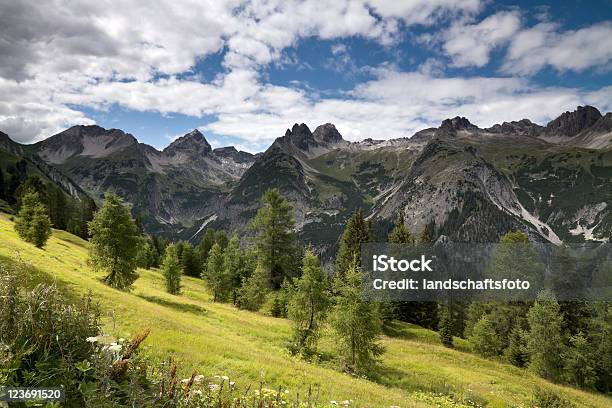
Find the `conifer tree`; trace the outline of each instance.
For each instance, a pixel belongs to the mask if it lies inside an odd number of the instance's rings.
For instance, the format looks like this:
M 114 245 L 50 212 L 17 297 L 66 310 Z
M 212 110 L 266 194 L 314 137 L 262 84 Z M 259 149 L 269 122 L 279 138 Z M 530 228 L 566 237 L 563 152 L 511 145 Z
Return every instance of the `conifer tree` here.
M 545 290 L 539 293 L 534 305 L 530 308 L 527 316 L 529 325 L 529 331 L 527 343 L 527 347 L 530 357 L 530 363 L 529 368 L 539 375 L 547 379 L 554 381 L 560 379 L 561 367 L 561 356 L 563 352 L 562 323 L 562 318 L 560 314 L 560 307 L 551 291 Z
M 108 272 L 104 280 L 108 285 L 121 290 L 128 290 L 138 277 L 136 270 L 137 253 L 142 239 L 128 208 L 123 203 L 123 199 L 109 191 L 105 196 L 104 203 L 101 209 L 94 215 L 93 220 L 89 222 L 90 246 L 90 257 L 89 262 L 93 269 Z
M 296 280 L 290 294 L 288 309 L 288 316 L 293 322 L 294 350 L 303 352 L 307 355 L 316 351 L 316 346 L 322 325 L 326 317 L 330 303 L 329 286 L 327 276 L 320 266 L 318 258 L 308 249 L 303 258 L 301 278 Z
M 417 243 L 421 245 L 427 245 L 432 243 L 431 232 L 429 231 L 429 227 L 427 224 L 423 229 L 417 240 Z
M 569 383 L 583 388 L 594 389 L 598 381 L 597 370 L 597 360 L 608 357 L 595 355 L 595 350 L 588 340 L 581 332 L 569 338 L 570 344 L 562 355 L 563 365 L 563 379 Z
M 371 242 L 372 238 L 372 233 L 371 224 L 365 221 L 361 208 L 357 208 L 354 212 L 348 222 L 342 235 L 338 252 L 336 259 L 336 277 L 340 279 L 344 278 L 349 267 L 353 264 L 360 268 L 361 263 L 361 244 Z
M 439 336 L 442 344 L 447 347 L 453 347 L 453 324 L 451 315 L 450 311 L 450 307 L 446 306 L 442 306 L 441 309 L 439 324 Z
M 254 241 L 261 266 L 267 269 L 270 277 L 270 284 L 273 289 L 279 289 L 285 279 L 293 276 L 299 264 L 298 252 L 295 231 L 295 226 L 292 207 L 280 193 L 278 189 L 268 189 L 262 197 L 262 206 L 249 227 L 257 233 Z
M 192 245 L 188 242 L 183 242 L 182 249 L 181 263 L 183 274 L 187 276 L 195 277 L 199 277 L 201 274 L 201 269 L 199 259 Z
M 229 282 L 228 277 L 225 273 L 224 266 L 223 250 L 219 244 L 215 243 L 212 247 L 209 253 L 206 269 L 203 276 L 208 286 L 213 294 L 213 301 L 225 301 L 229 292 Z
M 206 232 L 198 245 L 196 250 L 202 266 L 202 269 L 205 269 L 207 262 L 208 255 L 211 249 L 215 242 L 215 230 L 212 228 L 207 228 Z
M 473 327 L 469 340 L 472 347 L 475 352 L 484 357 L 494 357 L 500 354 L 502 346 L 497 335 L 493 324 L 489 315 L 485 313 Z
M 369 370 L 379 357 L 385 350 L 378 342 L 382 329 L 382 324 L 378 312 L 377 304 L 364 299 L 362 292 L 363 274 L 355 261 L 349 266 L 343 280 L 337 280 L 337 295 L 334 307 L 331 314 L 331 324 L 339 338 L 340 351 L 345 360 L 348 370 L 360 373 Z
M 223 265 L 224 273 L 228 278 L 232 303 L 237 304 L 239 290 L 247 274 L 247 268 L 245 264 L 245 260 L 240 248 L 240 243 L 237 236 L 233 235 L 224 251 L 223 260 Z
M 261 261 L 258 261 L 254 271 L 242 287 L 240 293 L 239 307 L 243 309 L 254 311 L 258 311 L 266 301 L 266 297 L 270 291 L 270 279 L 269 270 L 263 265 Z
M 162 272 L 165 279 L 167 292 L 174 295 L 178 295 L 180 293 L 181 267 L 177 252 L 176 245 L 172 244 L 166 247 L 162 263 Z
M 523 367 L 527 365 L 529 358 L 527 351 L 526 342 L 527 332 L 520 327 L 517 323 L 510 333 L 508 341 L 508 347 L 504 351 L 504 356 L 508 362 L 518 367 Z
M 24 193 L 21 198 L 21 207 L 18 213 L 18 217 L 14 227 L 20 237 L 24 240 L 31 243 L 40 248 L 44 246 L 51 234 L 51 222 L 46 207 L 42 203 L 37 192 L 31 190 Z
M 399 211 L 394 228 L 390 233 L 388 237 L 388 242 L 395 244 L 409 244 L 413 243 L 413 239 L 409 231 L 406 229 L 404 216 L 403 211 Z
M 1 167 L 0 168 L 0 199 L 2 200 L 6 200 L 6 190 L 4 174 Z
M 226 232 L 222 230 L 217 230 L 215 233 L 214 241 L 224 250 L 229 242 L 228 239 Z

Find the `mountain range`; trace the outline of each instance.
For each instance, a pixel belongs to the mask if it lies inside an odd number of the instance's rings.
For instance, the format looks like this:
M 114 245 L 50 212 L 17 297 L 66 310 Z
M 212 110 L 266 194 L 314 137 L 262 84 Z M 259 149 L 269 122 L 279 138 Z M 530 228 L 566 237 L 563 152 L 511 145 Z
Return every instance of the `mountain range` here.
M 439 127 L 422 130 L 410 137 L 388 140 L 365 139 L 359 142 L 346 141 L 333 124 L 324 124 L 312 130 L 305 124 L 294 124 L 264 152 L 255 155 L 228 147 L 213 149 L 199 130 L 195 130 L 177 139 L 161 151 L 137 141 L 135 137 L 118 129 L 107 129 L 97 126 L 75 126 L 34 144 L 22 146 L 0 131 L 0 148 L 31 161 L 52 180 L 75 197 L 85 192 L 100 204 L 105 191 L 112 190 L 125 198 L 147 232 L 197 241 L 206 227 L 223 228 L 230 232 L 242 232 L 259 207 L 261 194 L 269 187 L 278 187 L 294 207 L 300 238 L 324 254 L 333 251 L 347 218 L 359 206 L 374 223 L 378 239 L 384 239 L 399 211 L 404 212 L 409 229 L 416 234 L 427 225 L 434 238 L 470 242 L 495 242 L 507 231 L 520 228 L 537 240 L 556 242 L 578 242 L 586 240 L 608 240 L 612 233 L 612 112 L 602 115 L 595 107 L 585 106 L 563 114 L 542 127 L 527 119 L 499 124 L 481 129 L 462 116 L 444 120 Z

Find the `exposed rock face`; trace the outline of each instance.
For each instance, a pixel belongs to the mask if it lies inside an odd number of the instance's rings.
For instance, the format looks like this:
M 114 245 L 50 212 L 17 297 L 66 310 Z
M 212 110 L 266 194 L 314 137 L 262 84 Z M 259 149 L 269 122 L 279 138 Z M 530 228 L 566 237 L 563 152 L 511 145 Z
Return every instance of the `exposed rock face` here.
M 579 106 L 576 111 L 570 112 L 568 111 L 560 115 L 559 117 L 548 123 L 545 129 L 545 133 L 548 135 L 571 137 L 578 135 L 581 132 L 595 124 L 602 116 L 598 109 L 588 105 L 586 106 Z
M 536 137 L 543 129 L 543 127 L 533 123 L 528 119 L 523 119 L 519 121 L 505 122 L 501 124 L 497 124 L 484 130 L 491 133 L 507 134 L 511 134 L 525 136 L 531 136 Z
M 576 112 L 565 113 L 544 128 L 525 119 L 481 129 L 462 116 L 444 120 L 440 127 L 425 129 L 408 138 L 389 140 L 366 139 L 357 143 L 347 142 L 333 124 L 319 125 L 312 133 L 306 124 L 296 124 L 262 153 L 254 155 L 228 147 L 213 149 L 200 132 L 195 130 L 176 140 L 162 152 L 139 143 L 130 135 L 115 129 L 108 130 L 95 126 L 75 127 L 31 146 L 21 146 L 0 133 L 0 148 L 27 151 L 32 161 L 66 177 L 98 200 L 106 190 L 115 190 L 133 204 L 133 212 L 142 219 L 146 230 L 197 241 L 204 225 L 240 233 L 256 213 L 262 193 L 269 188 L 279 188 L 292 204 L 300 237 L 326 256 L 332 254 L 347 219 L 356 208 L 362 208 L 377 227 L 377 240 L 384 240 L 399 210 L 405 213 L 410 231 L 417 235 L 426 224 L 434 235 L 451 241 L 492 242 L 509 230 L 523 229 L 535 239 L 555 242 L 588 239 L 601 240 L 612 235 L 610 186 L 612 182 L 612 113 L 601 116 L 595 108 L 581 107 Z
M 170 145 L 163 150 L 163 153 L 168 156 L 173 156 L 181 154 L 192 157 L 194 156 L 198 156 L 202 157 L 207 155 L 212 152 L 212 148 L 203 135 L 199 130 L 196 129 L 191 132 L 174 140 Z

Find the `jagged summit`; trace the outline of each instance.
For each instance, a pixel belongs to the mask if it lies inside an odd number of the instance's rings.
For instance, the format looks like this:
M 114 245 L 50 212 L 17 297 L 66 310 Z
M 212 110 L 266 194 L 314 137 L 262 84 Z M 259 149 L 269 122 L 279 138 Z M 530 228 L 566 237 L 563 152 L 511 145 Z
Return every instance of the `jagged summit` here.
M 330 123 L 326 123 L 326 124 L 318 126 L 313 133 L 314 138 L 318 141 L 326 143 L 334 143 L 339 142 L 343 140 L 342 135 L 338 131 L 334 125 Z
M 452 130 L 467 130 L 478 129 L 478 127 L 474 125 L 466 118 L 457 116 L 451 119 L 445 119 L 441 124 L 440 128 Z
M 489 128 L 484 130 L 491 133 L 510 134 L 514 134 L 524 136 L 535 136 L 542 131 L 543 127 L 534 123 L 528 119 L 523 119 L 518 121 L 504 122 L 501 124 L 496 124 Z
M 576 110 L 571 112 L 567 111 L 547 124 L 545 131 L 546 135 L 562 136 L 571 137 L 578 135 L 581 132 L 595 124 L 598 120 L 602 118 L 602 115 L 598 109 L 592 106 L 587 105 L 585 106 L 578 106 Z
M 172 155 L 182 152 L 192 154 L 207 154 L 212 151 L 212 148 L 202 133 L 197 129 L 194 130 L 178 138 L 163 150 L 164 153 Z

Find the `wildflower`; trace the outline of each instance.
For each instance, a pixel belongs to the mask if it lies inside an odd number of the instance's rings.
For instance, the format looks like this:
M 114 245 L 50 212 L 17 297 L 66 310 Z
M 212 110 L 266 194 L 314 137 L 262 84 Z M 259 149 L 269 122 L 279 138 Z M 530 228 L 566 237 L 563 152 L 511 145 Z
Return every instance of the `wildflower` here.
M 94 343 L 98 341 L 98 337 L 87 337 L 86 340 L 87 342 Z
M 221 377 L 222 379 L 226 381 L 229 380 L 229 377 L 225 375 Z
M 209 382 L 209 386 L 208 384 L 210 390 L 214 390 L 220 387 L 219 386 L 218 384 L 210 383 Z
M 232 381 L 228 384 L 232 387 L 235 385 L 235 381 Z
M 194 378 L 194 382 L 196 383 L 200 383 L 205 379 L 204 375 L 196 375 Z

